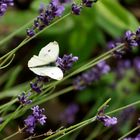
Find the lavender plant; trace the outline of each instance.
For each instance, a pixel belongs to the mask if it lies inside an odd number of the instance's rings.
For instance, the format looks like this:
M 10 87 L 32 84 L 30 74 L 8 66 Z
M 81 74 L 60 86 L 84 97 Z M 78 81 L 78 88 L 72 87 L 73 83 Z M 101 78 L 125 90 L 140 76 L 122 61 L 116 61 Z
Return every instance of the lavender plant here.
M 98 50 L 100 48 L 92 48 L 89 53 L 86 45 L 85 45 L 83 40 L 91 41 L 87 36 L 82 39 L 83 34 L 81 28 L 79 23 L 80 33 L 78 37 L 78 41 L 74 47 L 78 53 L 71 51 L 70 46 L 64 47 L 65 45 L 54 36 L 50 40 L 49 35 L 44 37 L 43 41 L 39 38 L 46 30 L 55 25 L 61 21 L 71 15 L 69 22 L 70 23 L 72 17 L 79 19 L 84 17 L 84 10 L 89 12 L 95 11 L 94 15 L 105 9 L 105 6 L 113 4 L 107 0 L 103 1 L 91 0 L 83 0 L 78 2 L 67 0 L 63 1 L 57 0 L 53 0 L 46 4 L 41 4 L 39 10 L 39 15 L 37 16 L 28 23 L 2 40 L 0 41 L 0 45 L 5 44 L 21 31 L 26 29 L 26 34 L 21 43 L 9 52 L 4 53 L 0 59 L 1 79 L 0 85 L 5 92 L 1 92 L 0 97 L 1 101 L 0 110 L 1 115 L 0 120 L 0 138 L 5 140 L 13 138 L 18 139 L 19 136 L 23 135 L 23 139 L 27 140 L 36 138 L 41 139 L 64 139 L 68 137 L 68 139 L 85 139 L 89 140 L 102 136 L 107 129 L 114 129 L 117 135 L 115 135 L 109 131 L 108 134 L 105 134 L 104 139 L 112 139 L 112 137 L 116 139 L 134 139 L 130 136 L 134 131 L 136 132 L 140 127 L 139 123 L 134 128 L 128 127 L 127 132 L 121 131 L 123 125 L 120 125 L 120 112 L 126 109 L 135 107 L 134 116 L 136 121 L 139 117 L 139 114 L 135 114 L 139 108 L 140 100 L 138 100 L 139 95 L 135 92 L 139 92 L 140 59 L 138 54 L 140 42 L 140 27 L 135 24 L 135 30 L 132 31 L 127 27 L 122 29 L 127 29 L 123 36 L 119 39 L 109 43 L 109 50 L 103 48 L 95 58 L 91 52 Z M 24 60 L 24 64 L 20 70 L 15 68 L 7 74 L 10 68 L 17 59 L 15 55 L 20 55 L 20 60 L 22 57 L 19 50 L 26 49 L 26 45 L 33 39 L 38 40 L 38 45 L 33 44 L 42 48 L 37 56 L 35 55 L 40 48 L 32 55 L 22 51 L 23 55 L 27 54 L 27 58 Z M 0 3 L 0 15 L 4 18 L 7 7 L 15 5 L 12 0 L 2 0 Z M 12 87 L 22 80 L 17 78 L 22 75 L 22 79 L 29 81 L 24 84 L 19 84 L 19 87 Z M 77 46 L 81 43 L 84 43 L 84 51 L 79 51 Z M 104 35 L 98 30 L 100 34 L 94 34 L 101 39 Z M 89 57 L 85 61 L 83 56 L 87 53 Z M 82 133 L 87 127 L 90 131 L 86 133 Z M 85 24 L 85 26 L 90 33 L 91 28 Z M 139 131 L 134 138 L 135 139 L 139 139 Z M 69 34 L 73 34 L 69 31 L 66 38 L 70 38 Z M 13 123 L 16 127 L 14 131 L 13 131 L 12 127 Z M 24 70 L 30 74 L 22 73 L 20 72 Z M 6 134 L 8 128 L 12 132 Z M 96 22 L 102 20 L 99 16 Z M 65 38 L 66 37 L 62 33 L 60 37 Z M 67 104 L 68 106 L 65 110 L 63 109 Z M 120 91 L 120 89 L 123 89 L 121 93 L 116 91 Z M 4 76 L 4 71 L 6 71 L 6 76 Z M 128 90 L 131 95 L 127 94 L 122 93 L 128 93 Z M 57 39 L 57 42 L 51 42 Z M 30 50 L 29 46 L 26 51 Z M 107 51 L 102 53 L 100 52 L 106 50 Z M 65 39 L 61 40 L 65 43 Z M 96 133 L 92 134 L 96 129 Z M 116 3 L 116 8 L 119 3 Z M 133 23 L 138 23 L 133 20 Z M 100 5 L 99 11 L 97 10 Z M 99 24 L 103 27 L 102 23 Z M 49 41 L 50 43 L 46 45 Z

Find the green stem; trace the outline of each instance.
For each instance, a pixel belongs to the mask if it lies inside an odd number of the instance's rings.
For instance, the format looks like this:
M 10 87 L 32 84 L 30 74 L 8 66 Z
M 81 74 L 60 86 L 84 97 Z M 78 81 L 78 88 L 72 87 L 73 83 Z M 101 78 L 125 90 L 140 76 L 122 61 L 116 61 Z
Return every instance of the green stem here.
M 15 116 L 20 108 L 22 107 L 20 106 L 15 110 L 16 111 L 12 113 L 9 118 L 6 118 L 8 119 L 4 121 L 0 126 L 0 130 L 1 132 L 3 128 L 7 125 L 10 120 L 11 122 L 11 119 L 15 118 Z
M 73 132 L 91 123 L 91 122 L 85 123 L 69 131 L 64 133 L 63 135 L 59 137 L 56 140 L 58 140 L 66 136 L 66 135 L 71 134 Z M 96 118 L 95 118 L 96 119 Z M 93 122 L 93 121 L 92 122 Z
M 134 106 L 138 104 L 140 104 L 140 100 L 139 100 L 135 102 L 120 108 L 114 110 L 106 114 L 109 114 L 107 115 L 115 113 L 124 109 Z
M 59 131 L 59 132 L 56 133 L 44 139 L 44 140 L 48 140 L 55 137 L 59 135 L 64 135 L 67 133 L 65 132 L 69 133 L 66 131 L 69 131 L 74 132 L 71 130 L 78 128 L 78 129 L 82 127 L 83 126 L 87 125 L 92 122 L 96 120 L 96 117 L 93 117 L 85 121 L 81 122 L 77 124 L 64 129 Z
M 0 110 L 3 109 L 5 109 L 6 106 L 10 106 L 16 102 L 17 100 L 17 98 L 13 100 L 0 106 Z M 1 110 L 0 112 L 1 114 Z
M 66 132 L 68 133 L 69 131 L 74 132 L 71 130 L 78 128 L 76 129 L 82 128 L 82 127 L 87 125 L 95 121 L 96 120 L 96 116 L 95 116 L 91 118 L 81 122 L 75 125 L 68 127 L 70 128 L 66 128 L 62 130 L 61 130 L 54 134 L 44 139 L 45 140 L 47 140 L 55 137 L 60 135 L 64 135 L 65 131 Z M 117 109 L 113 111 L 106 113 L 106 114 L 110 115 L 108 114 L 113 114 L 114 113 L 122 110 L 131 106 L 132 106 L 136 105 L 140 103 L 140 99 L 139 101 L 137 101 L 129 105 L 127 105 L 123 107 Z M 136 129 L 136 127 L 134 131 L 133 129 L 133 133 Z
M 43 98 L 35 103 L 36 104 L 40 104 L 44 102 L 48 101 L 59 96 L 64 94 L 73 90 L 74 88 L 75 87 L 71 86 L 67 88 L 66 88 L 51 95 L 46 98 L 47 94 L 41 97 Z
M 104 57 L 110 54 L 111 54 L 116 50 L 121 51 L 123 48 L 124 44 L 123 43 L 114 48 L 110 50 L 105 53 L 104 53 L 98 57 L 94 59 L 85 65 L 85 67 L 89 65 L 90 65 L 96 61 L 100 60 Z
M 140 128 L 140 125 L 139 125 L 133 129 L 118 139 L 118 140 L 122 140 L 129 135 Z
M 9 56 L 10 55 L 14 54 L 18 49 L 24 45 L 23 41 L 24 43 L 26 39 L 24 39 L 17 47 L 6 54 L 0 58 L 0 60 L 1 62 L 4 58 Z
M 9 55 L 0 65 L 0 70 L 3 69 L 9 66 L 13 60 L 15 56 L 15 54 Z M 4 65 L 11 58 L 11 60 L 6 65 Z M 12 58 L 11 57 L 12 57 Z M 3 65 L 4 65 L 4 66 Z
M 114 51 L 119 49 L 123 49 L 123 45 L 125 44 L 122 44 L 120 45 L 115 48 L 114 48 L 107 52 L 92 60 L 86 64 L 82 66 L 73 72 L 63 78 L 62 80 L 54 82 L 54 84 L 55 86 L 60 83 L 64 81 L 72 76 L 76 75 L 77 74 L 90 68 L 94 66 L 100 62 L 104 60 L 106 60 L 111 57 L 112 57 L 112 52 L 114 52 Z M 46 87 L 47 87 L 50 85 L 48 84 Z
M 108 104 L 111 100 L 111 98 L 109 98 L 104 104 L 99 107 L 97 111 L 99 112 L 101 110 L 106 106 L 108 105 Z
M 87 120 L 77 124 L 76 127 L 77 125 L 78 129 L 91 123 L 97 119 L 95 119 L 96 117 L 97 116 L 93 117 Z M 111 112 L 105 113 L 108 114 L 112 114 L 116 112 L 120 111 L 126 108 L 140 103 L 140 99 L 139 101 L 133 103 L 129 105 L 124 106 L 124 107 L 119 108 Z M 67 130 L 70 130 L 69 128 L 64 128 L 66 129 L 62 130 L 57 134 L 57 133 L 49 137 L 48 137 L 45 139 L 43 140 L 48 140 L 49 139 L 57 136 L 61 134 L 66 135 L 62 133 L 69 131 Z M 132 133 L 133 132 L 139 128 L 140 126 L 133 129 L 133 130 L 128 133 L 127 134 L 127 135 L 131 133 L 130 132 Z M 76 128 L 74 124 L 73 129 L 75 129 Z M 72 129 L 71 129 L 71 132 L 73 132 Z M 126 135 L 125 136 L 126 138 Z

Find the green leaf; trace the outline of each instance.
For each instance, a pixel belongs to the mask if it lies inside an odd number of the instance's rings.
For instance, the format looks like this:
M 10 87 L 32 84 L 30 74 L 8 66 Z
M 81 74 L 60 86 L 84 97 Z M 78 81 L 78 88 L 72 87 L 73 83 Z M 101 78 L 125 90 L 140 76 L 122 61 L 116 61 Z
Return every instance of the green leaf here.
M 139 25 L 139 24 L 135 17 L 121 6 L 117 1 L 104 0 L 100 2 L 100 0 L 95 6 L 95 8 L 98 15 L 97 23 L 105 30 L 115 37 L 120 36 L 123 30 L 127 30 L 129 29 L 134 31 Z

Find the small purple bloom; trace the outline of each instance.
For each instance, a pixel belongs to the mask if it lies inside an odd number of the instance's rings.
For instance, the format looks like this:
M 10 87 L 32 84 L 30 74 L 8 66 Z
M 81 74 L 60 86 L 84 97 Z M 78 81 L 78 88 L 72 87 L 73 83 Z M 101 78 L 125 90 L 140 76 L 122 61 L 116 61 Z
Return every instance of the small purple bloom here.
M 42 84 L 40 87 L 37 82 L 34 83 L 30 82 L 30 87 L 31 85 L 32 90 L 38 93 L 41 93 L 42 89 L 41 91 Z
M 129 48 L 130 46 L 130 48 L 133 47 L 138 46 L 138 44 L 136 40 L 136 34 L 130 31 L 127 31 L 125 34 L 125 40 Z
M 110 50 L 115 48 L 122 43 L 120 39 L 118 40 L 109 42 L 108 45 L 108 49 Z M 120 50 L 122 51 L 118 50 L 116 50 L 113 52 L 113 56 L 117 58 L 122 58 L 122 56 L 124 53 L 124 51 Z
M 27 132 L 32 133 L 34 132 L 35 127 L 37 124 L 38 123 L 42 125 L 44 125 L 46 122 L 47 117 L 42 113 L 45 111 L 44 108 L 42 109 L 39 108 L 39 106 L 34 106 L 36 107 L 31 108 L 33 112 L 31 116 L 30 114 L 27 118 L 27 119 L 24 120 L 25 124 L 26 128 L 27 126 L 26 130 Z
M 29 37 L 31 37 L 35 35 L 35 32 L 34 29 L 31 28 L 31 29 L 27 29 L 26 33 L 27 32 L 27 34 Z M 36 22 L 36 21 L 35 21 Z M 35 24 L 36 24 L 36 23 Z
M 61 69 L 63 70 L 64 73 L 65 71 L 70 69 L 72 67 L 73 63 L 77 61 L 78 59 L 78 57 L 74 56 L 73 57 L 71 53 L 70 55 L 64 55 L 63 58 L 58 57 L 56 61 L 56 65 Z
M 34 117 L 36 118 L 41 125 L 44 125 L 46 122 L 47 117 L 44 115 L 43 116 L 43 112 L 46 110 L 44 108 L 42 109 L 39 108 L 39 106 L 36 106 L 32 108 Z
M 37 76 L 35 81 L 34 82 L 30 82 L 30 86 L 32 90 L 38 93 L 41 93 L 42 92 L 42 88 L 43 84 L 49 82 L 50 79 L 48 77 L 38 76 Z
M 87 7 L 92 7 L 93 3 L 97 2 L 97 0 L 82 0 L 83 5 L 85 5 Z
M 80 15 L 80 13 L 82 9 L 82 7 L 77 5 L 73 3 L 72 6 L 72 13 L 76 15 Z
M 112 117 L 112 119 L 110 116 L 104 115 L 98 115 L 97 118 L 97 120 L 101 121 L 104 125 L 104 126 L 109 127 L 114 125 L 117 124 L 117 118 L 116 117 Z
M 32 115 L 31 115 L 27 117 L 28 118 L 24 120 L 24 121 L 27 127 L 28 126 L 34 126 L 35 124 L 35 117 Z
M 63 5 L 61 4 L 59 0 L 53 0 L 51 1 L 52 11 L 54 16 L 58 16 L 58 17 L 62 15 L 62 14 L 65 9 Z
M 3 3 L 0 5 L 0 16 L 4 15 L 5 11 L 6 13 L 7 8 L 7 4 Z
M 25 124 L 26 128 L 27 127 L 26 131 L 30 133 L 33 133 L 34 131 L 35 126 L 36 122 L 35 117 L 32 115 L 31 115 L 27 117 L 28 118 L 24 120 Z
M 101 61 L 101 62 L 97 64 L 97 68 L 100 72 L 101 74 L 105 74 L 109 72 L 110 70 L 110 66 L 106 64 L 106 62 L 105 61 Z
M 18 96 L 18 99 L 21 104 L 24 105 L 25 105 L 29 104 L 33 101 L 28 99 L 30 95 L 30 93 L 27 94 L 27 95 L 23 92 L 22 94 Z

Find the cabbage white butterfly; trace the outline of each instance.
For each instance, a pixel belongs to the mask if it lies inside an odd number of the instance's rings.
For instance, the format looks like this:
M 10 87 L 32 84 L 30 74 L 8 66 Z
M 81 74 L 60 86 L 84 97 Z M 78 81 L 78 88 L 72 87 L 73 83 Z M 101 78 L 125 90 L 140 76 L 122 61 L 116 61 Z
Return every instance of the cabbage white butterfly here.
M 57 58 L 59 54 L 59 46 L 57 42 L 55 41 L 53 42 L 51 42 L 47 45 L 41 49 L 38 56 L 34 55 L 28 62 L 28 66 L 31 71 L 40 76 L 47 76 L 53 79 L 57 80 L 61 80 L 63 77 L 63 72 L 59 67 L 55 66 L 48 66 L 46 65 L 56 61 Z

